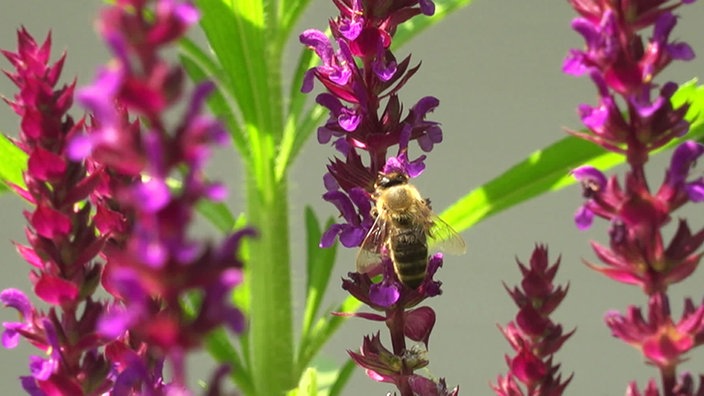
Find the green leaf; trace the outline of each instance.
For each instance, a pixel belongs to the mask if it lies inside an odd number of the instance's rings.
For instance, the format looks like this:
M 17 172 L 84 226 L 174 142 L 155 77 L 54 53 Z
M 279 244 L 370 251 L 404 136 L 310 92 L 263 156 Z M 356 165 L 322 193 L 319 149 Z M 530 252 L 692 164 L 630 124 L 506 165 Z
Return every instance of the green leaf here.
M 267 91 L 258 89 L 262 84 L 266 84 L 266 63 L 263 58 L 266 51 L 262 36 L 265 25 L 263 6 L 261 0 L 254 0 L 234 3 L 221 0 L 196 0 L 197 5 L 202 14 L 200 24 L 219 62 L 221 71 L 228 76 L 229 90 L 235 99 L 245 118 L 251 120 L 257 119 L 257 108 L 262 106 L 260 96 Z
M 445 19 L 448 15 L 462 8 L 471 4 L 472 0 L 445 0 L 441 1 L 435 1 L 435 13 L 431 16 L 419 15 L 399 25 L 392 43 L 392 49 L 395 49 L 403 45 L 418 34 L 429 27 L 438 23 Z
M 315 368 L 307 368 L 301 377 L 297 388 L 286 393 L 287 396 L 318 396 L 317 371 Z
M 305 221 L 307 245 L 307 269 L 306 302 L 303 323 L 302 338 L 305 338 L 308 334 L 315 318 L 327 288 L 335 261 L 337 243 L 329 248 L 321 248 L 319 245 L 323 230 L 328 228 L 333 223 L 333 219 L 329 219 L 322 231 L 317 218 L 313 210 L 310 206 L 306 206 L 305 211 Z
M 298 63 L 291 84 L 288 97 L 289 105 L 287 112 L 285 128 L 276 161 L 276 176 L 278 180 L 284 177 L 289 166 L 298 153 L 303 144 L 308 138 L 313 130 L 314 126 L 310 126 L 306 129 L 301 128 L 299 124 L 299 118 L 309 96 L 307 94 L 303 94 L 300 90 L 305 72 L 316 64 L 317 58 L 313 57 L 314 52 L 308 48 L 304 48 L 300 53 Z
M 283 112 L 281 86 L 281 52 L 277 52 L 270 35 L 277 33 L 267 26 L 268 20 L 263 2 L 259 0 L 242 1 L 222 0 L 197 0 L 197 4 L 202 12 L 200 24 L 219 62 L 221 70 L 227 77 L 229 83 L 227 89 L 236 102 L 246 129 L 246 138 L 250 161 L 254 174 L 252 179 L 260 189 L 265 189 L 269 179 L 273 179 L 275 152 L 283 132 Z
M 341 367 L 337 373 L 337 377 L 335 381 L 330 388 L 328 392 L 328 396 L 337 396 L 341 395 L 341 394 L 356 368 L 355 362 L 348 358 L 345 364 Z
M 279 5 L 280 15 L 279 21 L 280 31 L 279 38 L 285 39 L 289 37 L 292 29 L 295 27 L 298 20 L 311 1 L 309 0 L 281 0 Z M 279 44 L 279 48 L 284 46 L 285 42 Z
M 301 372 L 311 361 L 330 338 L 348 318 L 347 316 L 326 315 L 318 320 L 309 332 L 308 336 L 301 341 L 297 363 L 298 372 Z M 333 311 L 339 313 L 353 313 L 358 310 L 362 303 L 352 296 L 349 296 Z
M 300 383 L 311 382 L 306 378 L 311 376 L 310 372 L 314 370 L 317 386 L 314 395 L 319 396 L 338 396 L 353 373 L 356 366 L 350 358 L 341 366 L 329 359 L 321 358 L 316 358 L 313 364 L 303 372 Z M 300 385 L 297 391 L 301 391 Z M 311 388 L 306 388 L 306 391 Z
M 211 224 L 218 228 L 218 230 L 224 233 L 229 233 L 234 229 L 235 223 L 235 219 L 232 213 L 224 203 L 205 200 L 201 200 L 197 205 L 197 209 L 199 213 L 209 220 Z
M 11 142 L 7 136 L 3 135 L 0 138 L 0 158 L 3 158 L 0 162 L 0 180 L 1 178 L 4 186 L 10 183 L 25 188 L 22 174 L 27 169 L 27 154 L 25 153 Z
M 224 364 L 228 364 L 231 368 L 230 374 L 233 381 L 244 395 L 254 395 L 254 387 L 250 372 L 241 359 L 240 354 L 231 342 L 227 332 L 221 328 L 214 331 L 206 337 L 205 346 L 211 356 L 213 356 L 218 363 Z
M 572 136 L 567 136 L 547 148 L 535 152 L 528 157 L 496 178 L 470 192 L 448 208 L 440 216 L 458 231 L 462 231 L 494 214 L 548 191 L 558 190 L 576 182 L 569 174 L 570 170 L 587 163 L 603 171 L 624 162 L 622 155 L 609 152 L 594 144 Z M 704 120 L 702 110 L 704 103 L 704 89 L 700 87 L 692 88 L 693 81 L 682 87 L 673 100 L 675 103 L 692 102 L 686 118 L 691 122 L 690 132 L 684 137 L 677 139 L 655 152 L 660 152 L 687 140 L 704 137 Z

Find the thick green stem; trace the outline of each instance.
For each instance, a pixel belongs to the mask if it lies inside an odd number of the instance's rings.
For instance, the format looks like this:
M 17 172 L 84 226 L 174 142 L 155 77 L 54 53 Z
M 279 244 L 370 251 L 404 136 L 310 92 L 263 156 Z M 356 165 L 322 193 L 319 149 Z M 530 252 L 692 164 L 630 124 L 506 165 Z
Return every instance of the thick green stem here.
M 259 235 L 251 244 L 248 275 L 251 293 L 250 322 L 249 335 L 251 343 L 252 363 L 251 369 L 257 396 L 276 396 L 283 395 L 285 391 L 294 387 L 293 370 L 293 337 L 290 263 L 288 228 L 288 207 L 287 186 L 285 180 L 275 181 L 272 172 L 259 172 L 249 173 L 247 200 L 248 220 L 251 225 L 257 228 Z

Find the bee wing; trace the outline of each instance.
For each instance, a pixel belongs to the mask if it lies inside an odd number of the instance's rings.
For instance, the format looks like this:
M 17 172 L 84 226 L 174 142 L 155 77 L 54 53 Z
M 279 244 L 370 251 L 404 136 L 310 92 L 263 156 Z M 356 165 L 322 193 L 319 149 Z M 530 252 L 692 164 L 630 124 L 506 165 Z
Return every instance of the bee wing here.
M 386 221 L 380 216 L 378 216 L 363 241 L 356 257 L 356 266 L 357 272 L 364 273 L 370 272 L 375 267 L 382 262 L 382 248 L 386 241 L 388 227 Z
M 428 231 L 428 240 L 429 250 L 434 252 L 441 251 L 445 253 L 456 255 L 463 255 L 466 251 L 466 244 L 462 237 L 448 224 L 436 215 L 432 215 L 432 225 Z

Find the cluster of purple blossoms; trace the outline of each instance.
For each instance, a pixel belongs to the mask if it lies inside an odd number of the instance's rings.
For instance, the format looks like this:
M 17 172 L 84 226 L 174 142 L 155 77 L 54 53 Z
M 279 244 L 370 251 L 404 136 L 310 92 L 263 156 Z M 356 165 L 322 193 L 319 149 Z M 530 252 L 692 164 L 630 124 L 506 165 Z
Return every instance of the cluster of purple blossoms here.
M 97 186 L 100 172 L 89 173 L 83 163 L 70 161 L 66 155 L 69 141 L 85 128 L 83 120 L 75 121 L 67 114 L 73 103 L 75 83 L 56 88 L 66 56 L 50 65 L 51 47 L 50 37 L 40 46 L 25 29 L 18 32 L 18 49 L 16 53 L 1 51 L 16 70 L 5 73 L 20 90 L 8 104 L 21 118 L 19 137 L 12 142 L 28 155 L 27 169 L 24 173 L 25 187 L 14 185 L 13 189 L 34 207 L 24 213 L 29 225 L 26 229 L 27 246 L 16 244 L 18 252 L 31 266 L 30 278 L 35 294 L 50 307 L 47 313 L 35 308 L 23 291 L 8 288 L 0 293 L 0 301 L 6 306 L 15 308 L 20 315 L 20 322 L 4 322 L 3 347 L 10 348 L 17 346 L 21 337 L 44 352 L 46 356 L 30 356 L 30 375 L 21 378 L 22 387 L 31 395 L 101 394 L 111 388 L 114 380 L 109 360 L 101 350 L 110 340 L 97 333 L 97 320 L 106 308 L 105 303 L 95 300 L 93 296 L 99 283 L 103 266 L 95 261 L 106 240 L 98 235 L 95 223 L 91 217 L 92 207 L 87 198 Z
M 553 281 L 559 267 L 560 259 L 553 265 L 549 264 L 547 247 L 539 245 L 533 250 L 529 267 L 518 261 L 522 276 L 521 286 L 510 289 L 504 284 L 504 286 L 520 310 L 513 321 L 500 329 L 516 353 L 513 357 L 505 356 L 509 371 L 505 377 L 499 376 L 496 383 L 492 387 L 498 396 L 539 396 L 543 395 L 558 396 L 563 394 L 572 377 L 563 381 L 559 373 L 560 365 L 553 362 L 553 357 L 567 339 L 571 337 L 575 330 L 565 334 L 560 324 L 553 322 L 550 316 L 558 307 L 567 293 L 569 287 L 555 286 Z M 525 391 L 518 384 L 523 383 Z
M 430 15 L 434 14 L 434 5 L 430 0 L 377 2 L 358 0 L 334 1 L 341 15 L 329 22 L 333 39 L 339 49 L 335 50 L 327 36 L 319 30 L 311 29 L 301 33 L 300 41 L 315 51 L 322 61 L 322 65 L 310 69 L 305 76 L 302 92 L 311 92 L 314 77 L 323 84 L 328 91 L 317 96 L 316 102 L 330 110 L 330 119 L 318 129 L 318 141 L 324 145 L 334 138 L 333 145 L 342 157 L 332 160 L 323 181 L 328 192 L 322 197 L 337 207 L 346 222 L 333 225 L 320 240 L 323 247 L 330 247 L 337 236 L 345 247 L 359 246 L 374 221 L 370 213 L 371 196 L 378 173 L 402 172 L 412 178 L 417 176 L 424 170 L 423 155 L 412 161 L 408 160 L 408 142 L 416 139 L 421 149 L 427 152 L 443 139 L 438 123 L 425 120 L 426 115 L 440 103 L 437 99 L 429 96 L 421 99 L 411 108 L 406 117 L 402 118 L 403 109 L 397 93 L 418 70 L 419 65 L 409 69 L 410 55 L 398 63 L 390 49 L 392 38 L 398 25 L 419 14 Z M 398 145 L 398 155 L 387 159 L 389 148 Z M 368 164 L 364 163 L 359 151 L 366 151 L 369 157 Z
M 571 0 L 571 4 L 581 16 L 573 20 L 573 27 L 585 38 L 586 50 L 572 50 L 564 65 L 564 72 L 575 75 L 588 74 L 597 86 L 600 102 L 598 106 L 580 105 L 579 112 L 588 132 L 570 132 L 626 157 L 629 166 L 623 188 L 616 177 L 608 178 L 594 167 L 586 166 L 575 169 L 572 174 L 583 184 L 585 201 L 574 217 L 579 229 L 590 227 L 596 215 L 610 222 L 608 247 L 592 241 L 592 247 L 604 266 L 587 263 L 591 268 L 619 282 L 639 286 L 649 298 L 647 321 L 638 308 L 630 306 L 626 315 L 613 312 L 606 315 L 606 322 L 615 336 L 639 349 L 648 361 L 660 369 L 663 395 L 691 395 L 704 393 L 704 384 L 695 392 L 691 374 L 677 375 L 676 368 L 688 351 L 704 342 L 704 305 L 697 306 L 687 298 L 681 320 L 675 323 L 671 315 L 667 291 L 669 286 L 686 278 L 695 270 L 702 256 L 698 251 L 704 242 L 704 229 L 693 232 L 685 219 L 680 219 L 673 237 L 666 244 L 662 229 L 671 222 L 673 212 L 689 202 L 704 201 L 704 177 L 690 178 L 696 161 L 704 152 L 704 145 L 688 140 L 675 149 L 664 179 L 654 194 L 647 183 L 644 166 L 652 151 L 687 133 L 690 125 L 684 118 L 688 104 L 674 108 L 670 100 L 678 85 L 670 81 L 660 88 L 653 80 L 672 60 L 691 60 L 695 55 L 688 44 L 670 41 L 669 36 L 677 21 L 672 10 L 691 1 L 634 1 L 630 2 Z M 638 32 L 652 26 L 652 35 L 646 45 Z M 651 380 L 644 395 L 660 395 L 658 388 Z M 630 383 L 628 394 L 640 395 L 635 383 Z
M 323 64 L 309 70 L 304 79 L 302 92 L 311 92 L 314 78 L 322 83 L 327 91 L 318 95 L 315 101 L 329 110 L 330 116 L 326 123 L 318 129 L 318 141 L 322 144 L 332 143 L 339 155 L 330 162 L 323 180 L 327 191 L 322 197 L 339 209 L 343 222 L 331 226 L 321 238 L 320 247 L 330 247 L 337 237 L 345 247 L 359 247 L 375 221 L 372 215 L 373 197 L 379 174 L 399 173 L 413 179 L 424 171 L 425 154 L 409 160 L 409 143 L 416 140 L 421 150 L 428 152 L 443 139 L 438 123 L 424 119 L 440 103 L 436 98 L 429 96 L 422 98 L 403 117 L 403 108 L 397 93 L 420 67 L 410 67 L 410 55 L 399 62 L 390 49 L 397 26 L 417 15 L 433 15 L 435 6 L 430 0 L 377 2 L 362 0 L 334 0 L 341 14 L 330 22 L 333 44 L 322 31 L 311 29 L 300 34 L 300 41 L 316 52 Z M 349 273 L 349 279 L 343 280 L 343 288 L 365 304 L 383 314 L 359 313 L 354 316 L 385 322 L 390 330 L 393 352 L 383 346 L 378 335 L 365 338 L 360 352 L 349 352 L 352 358 L 372 379 L 395 384 L 403 396 L 422 395 L 457 395 L 458 389 L 448 390 L 443 380 L 431 380 L 413 373 L 428 363 L 422 348 L 406 348 L 406 338 L 427 345 L 435 320 L 435 312 L 429 307 L 415 307 L 427 298 L 440 294 L 440 282 L 433 281 L 433 275 L 442 264 L 442 254 L 434 254 L 429 259 L 426 277 L 418 288 L 411 288 L 400 282 L 388 257 L 384 257 L 377 270 L 383 277 L 380 282 L 373 282 L 369 273 Z M 393 146 L 398 146 L 395 156 L 388 156 Z
M 172 0 L 125 0 L 105 10 L 99 21 L 100 31 L 116 58 L 100 71 L 95 82 L 78 93 L 78 98 L 93 114 L 96 123 L 89 133 L 73 140 L 69 153 L 76 159 L 90 155 L 93 166 L 112 170 L 111 178 L 102 181 L 109 194 L 95 194 L 94 199 L 104 203 L 103 224 L 113 237 L 106 252 L 106 269 L 103 275 L 103 285 L 120 300 L 99 318 L 98 329 L 105 337 L 129 339 L 130 345 L 143 345 L 140 355 L 126 349 L 115 349 L 113 358 L 120 363 L 119 384 L 129 389 L 153 392 L 186 391 L 185 354 L 200 345 L 207 333 L 222 325 L 235 332 L 244 330 L 243 314 L 228 303 L 231 289 L 242 281 L 242 264 L 236 256 L 242 238 L 254 234 L 250 228 L 229 235 L 219 246 L 191 239 L 188 232 L 195 213 L 195 205 L 202 200 L 221 201 L 226 197 L 225 186 L 205 180 L 203 171 L 214 144 L 226 144 L 228 134 L 216 120 L 202 114 L 205 101 L 213 86 L 207 82 L 195 88 L 183 117 L 173 126 L 164 115 L 177 104 L 184 90 L 185 78 L 182 68 L 168 63 L 159 51 L 178 40 L 198 18 L 197 10 L 189 3 Z M 159 372 L 163 361 L 170 363 L 172 371 L 171 382 L 166 385 Z M 129 215 L 129 224 L 126 228 L 114 210 L 115 206 Z M 195 305 L 194 314 L 187 312 L 184 305 L 185 298 Z M 128 112 L 139 115 L 139 122 L 130 122 Z M 215 374 L 219 379 L 224 372 Z
M 190 394 L 186 387 L 185 354 L 201 344 L 206 334 L 222 325 L 238 333 L 244 329 L 244 315 L 228 303 L 231 289 L 242 281 L 242 264 L 236 256 L 242 238 L 255 234 L 250 228 L 233 233 L 218 245 L 199 242 L 188 235 L 197 203 L 204 200 L 221 201 L 227 196 L 223 185 L 207 181 L 203 172 L 213 145 L 227 143 L 228 135 L 217 121 L 201 113 L 213 84 L 198 85 L 182 118 L 172 126 L 164 114 L 177 105 L 185 88 L 184 70 L 167 62 L 158 52 L 179 39 L 198 18 L 197 10 L 188 3 L 175 0 L 122 0 L 102 12 L 98 28 L 116 57 L 100 71 L 95 83 L 77 92 L 77 98 L 92 114 L 89 128 L 65 115 L 73 100 L 74 85 L 54 91 L 64 59 L 48 67 L 50 41 L 40 47 L 22 30 L 18 54 L 3 52 L 18 72 L 9 76 L 22 90 L 11 105 L 22 118 L 22 132 L 15 144 L 30 155 L 25 176 L 26 190 L 16 185 L 15 190 L 36 206 L 33 213 L 27 213 L 29 247 L 18 246 L 21 255 L 35 268 L 31 276 L 36 295 L 53 307 L 47 315 L 36 310 L 22 292 L 12 289 L 0 293 L 2 302 L 19 310 L 24 322 L 5 324 L 4 345 L 13 348 L 21 335 L 48 354 L 48 359 L 31 358 L 32 377 L 23 378 L 23 386 L 32 394 L 98 394 L 110 391 L 116 394 Z M 110 304 L 94 302 L 91 296 L 100 283 L 117 300 Z M 213 375 L 212 391 L 227 370 L 223 369 Z M 171 364 L 171 376 L 167 381 L 162 374 L 163 363 Z M 105 262 L 104 267 L 92 260 L 99 255 Z M 140 121 L 130 121 L 130 113 L 138 115 Z M 192 312 L 186 310 L 186 300 L 194 307 Z

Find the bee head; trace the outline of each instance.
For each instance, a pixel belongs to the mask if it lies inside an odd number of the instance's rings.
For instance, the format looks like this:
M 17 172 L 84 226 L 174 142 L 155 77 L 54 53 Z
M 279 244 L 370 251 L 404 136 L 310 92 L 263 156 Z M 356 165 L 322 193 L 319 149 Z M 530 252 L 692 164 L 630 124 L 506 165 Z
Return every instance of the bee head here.
M 386 174 L 380 172 L 377 178 L 375 187 L 378 189 L 387 189 L 394 186 L 408 183 L 408 177 L 406 174 L 398 172 L 394 172 Z

